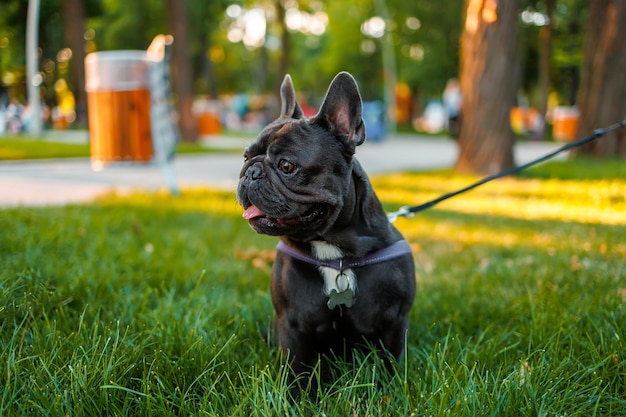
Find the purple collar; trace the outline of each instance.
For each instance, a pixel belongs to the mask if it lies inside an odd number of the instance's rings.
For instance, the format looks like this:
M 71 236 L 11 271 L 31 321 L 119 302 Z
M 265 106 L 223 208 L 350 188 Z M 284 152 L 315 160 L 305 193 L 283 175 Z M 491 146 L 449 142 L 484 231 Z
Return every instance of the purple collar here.
M 280 241 L 277 245 L 277 250 L 294 258 L 307 263 L 317 266 L 329 267 L 338 271 L 342 271 L 346 269 L 365 266 L 383 262 L 397 258 L 405 255 L 412 254 L 411 248 L 406 240 L 399 240 L 392 245 L 372 253 L 361 258 L 347 258 L 335 260 L 323 260 L 308 256 Z

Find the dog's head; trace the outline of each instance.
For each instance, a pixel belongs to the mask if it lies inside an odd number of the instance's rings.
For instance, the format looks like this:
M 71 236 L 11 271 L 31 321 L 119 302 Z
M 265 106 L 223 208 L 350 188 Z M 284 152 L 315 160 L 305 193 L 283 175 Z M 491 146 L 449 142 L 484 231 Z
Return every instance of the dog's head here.
M 266 127 L 244 153 L 245 162 L 240 174 L 237 195 L 238 201 L 245 210 L 243 216 L 255 231 L 270 235 L 303 238 L 322 234 L 331 228 L 344 206 L 344 199 L 349 190 L 353 155 L 356 147 L 365 141 L 365 128 L 362 118 L 362 103 L 356 82 L 350 74 L 343 72 L 334 77 L 318 113 L 310 119 L 305 118 L 296 98 L 296 94 L 290 76 L 286 75 L 281 86 L 281 116 Z

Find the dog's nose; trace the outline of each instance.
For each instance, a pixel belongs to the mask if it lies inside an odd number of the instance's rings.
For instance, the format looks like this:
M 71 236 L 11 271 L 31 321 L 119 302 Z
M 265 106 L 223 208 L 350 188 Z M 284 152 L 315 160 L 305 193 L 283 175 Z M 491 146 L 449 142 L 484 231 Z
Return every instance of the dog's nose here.
M 264 171 L 261 162 L 257 162 L 250 166 L 246 172 L 246 176 L 251 180 L 258 180 L 264 177 Z

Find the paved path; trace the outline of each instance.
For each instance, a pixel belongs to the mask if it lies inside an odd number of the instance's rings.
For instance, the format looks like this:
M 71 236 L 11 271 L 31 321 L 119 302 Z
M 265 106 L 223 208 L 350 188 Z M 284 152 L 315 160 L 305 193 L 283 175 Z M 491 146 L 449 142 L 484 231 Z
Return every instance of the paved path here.
M 93 170 L 88 158 L 34 161 L 0 162 L 0 207 L 14 206 L 51 205 L 86 202 L 103 193 L 113 190 L 123 192 L 135 189 L 146 189 L 153 190 L 165 187 L 164 177 L 159 166 L 153 164 L 137 165 L 110 165 L 98 172 Z M 381 143 L 367 143 L 357 148 L 357 157 L 366 170 L 371 175 L 384 173 L 452 166 L 456 160 L 457 148 L 454 141 L 413 135 L 391 136 Z M 235 189 L 242 160 L 241 154 L 197 154 L 193 155 L 177 155 L 174 164 L 174 170 L 179 186 L 208 186 Z M 557 148 L 559 144 L 549 143 L 521 143 L 515 146 L 516 163 L 521 164 Z M 252 140 L 220 138 L 206 140 L 207 146 L 224 147 L 243 147 Z

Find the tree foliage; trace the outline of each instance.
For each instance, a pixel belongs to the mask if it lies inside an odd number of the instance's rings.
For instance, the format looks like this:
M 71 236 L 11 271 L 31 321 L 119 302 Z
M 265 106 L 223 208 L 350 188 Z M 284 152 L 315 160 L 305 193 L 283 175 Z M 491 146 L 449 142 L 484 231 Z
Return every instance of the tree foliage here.
M 101 1 L 101 13 L 90 18 L 87 26 L 94 31 L 95 50 L 136 49 L 146 49 L 154 37 L 158 34 L 167 31 L 166 9 L 165 2 L 157 0 L 136 0 L 132 1 L 105 0 Z
M 417 2 L 395 1 L 394 7 L 396 8 L 395 19 L 396 24 L 397 54 L 399 58 L 399 79 L 413 87 L 421 89 L 425 95 L 439 96 L 449 78 L 458 77 L 460 41 L 463 13 L 463 0 L 444 0 L 436 2 Z
M 273 92 L 282 75 L 277 67 L 283 53 L 274 2 L 268 0 L 240 2 L 225 0 L 211 1 L 187 0 L 189 12 L 188 35 L 195 89 L 198 93 Z M 330 79 L 340 70 L 350 70 L 363 85 L 364 96 L 373 99 L 382 97 L 382 76 L 381 41 L 362 34 L 361 25 L 377 13 L 371 0 L 358 0 L 351 2 L 332 2 L 325 0 L 302 1 L 284 3 L 290 7 L 294 5 L 306 12 L 322 11 L 328 15 L 328 25 L 324 34 L 318 36 L 296 31 L 289 31 L 291 45 L 287 69 L 294 74 L 299 88 L 321 95 Z M 395 42 L 395 52 L 398 62 L 398 79 L 429 95 L 436 95 L 445 83 L 446 78 L 455 74 L 458 68 L 458 39 L 461 15 L 461 0 L 444 0 L 445 7 L 424 2 L 407 3 L 397 0 L 388 0 L 391 18 L 387 26 Z M 156 34 L 168 31 L 165 2 L 154 0 L 92 0 L 86 2 L 87 51 L 122 49 L 145 49 Z M 24 63 L 24 40 L 27 0 L 0 0 L 0 39 L 7 39 L 10 44 L 1 49 L 0 74 L 21 74 Z M 227 34 L 232 21 L 224 12 L 230 4 L 238 4 L 245 8 L 260 7 L 267 11 L 268 23 L 266 43 L 263 48 L 252 48 L 228 41 Z M 48 58 L 54 61 L 59 50 L 66 47 L 63 29 L 65 25 L 61 0 L 42 1 L 40 40 L 42 59 Z M 417 19 L 419 28 L 407 29 L 407 18 Z M 24 83 L 22 76 L 4 85 L 17 86 Z M 259 73 L 265 73 L 265 82 L 260 78 Z
M 365 100 L 383 99 L 387 68 L 383 64 L 384 39 L 364 32 L 363 24 L 379 14 L 381 3 L 389 11 L 384 30 L 393 41 L 397 81 L 409 87 L 414 101 L 424 103 L 428 98 L 439 98 L 447 79 L 459 76 L 460 38 L 465 9 L 463 0 L 449 0 L 409 2 L 401 0 L 355 0 L 347 3 L 321 0 L 184 0 L 188 10 L 187 43 L 194 94 L 213 96 L 243 92 L 255 94 L 275 94 L 283 72 L 291 72 L 298 89 L 313 104 L 317 104 L 330 80 L 339 70 L 351 71 L 358 80 Z M 584 0 L 520 0 L 518 13 L 526 11 L 545 13 L 553 9 L 550 24 L 551 35 L 549 49 L 544 45 L 545 26 L 514 22 L 519 29 L 518 56 L 520 91 L 532 106 L 544 109 L 546 91 L 558 94 L 558 103 L 566 105 L 578 104 L 577 96 L 581 82 L 584 38 L 587 32 L 587 10 L 590 4 L 605 8 L 604 2 Z M 87 52 L 115 49 L 145 49 L 156 34 L 169 32 L 167 2 L 156 0 L 85 0 L 85 48 Z M 0 0 L 0 93 L 10 91 L 10 95 L 25 99 L 24 53 L 27 0 Z M 63 0 L 41 1 L 40 38 L 42 72 L 44 76 L 43 93 L 45 98 L 54 98 L 54 82 L 65 78 L 74 90 L 81 87 L 73 84 L 67 62 L 59 57 L 59 52 L 68 47 L 64 28 L 69 26 L 63 9 Z M 268 22 L 263 44 L 252 46 L 228 38 L 235 21 L 224 12 L 234 4 L 245 10 L 262 9 Z M 328 21 L 323 33 L 313 34 L 304 30 L 288 28 L 282 16 L 296 8 L 304 13 L 326 13 Z M 545 50 L 549 50 L 549 62 L 545 61 Z M 546 85 L 546 70 L 550 78 Z

